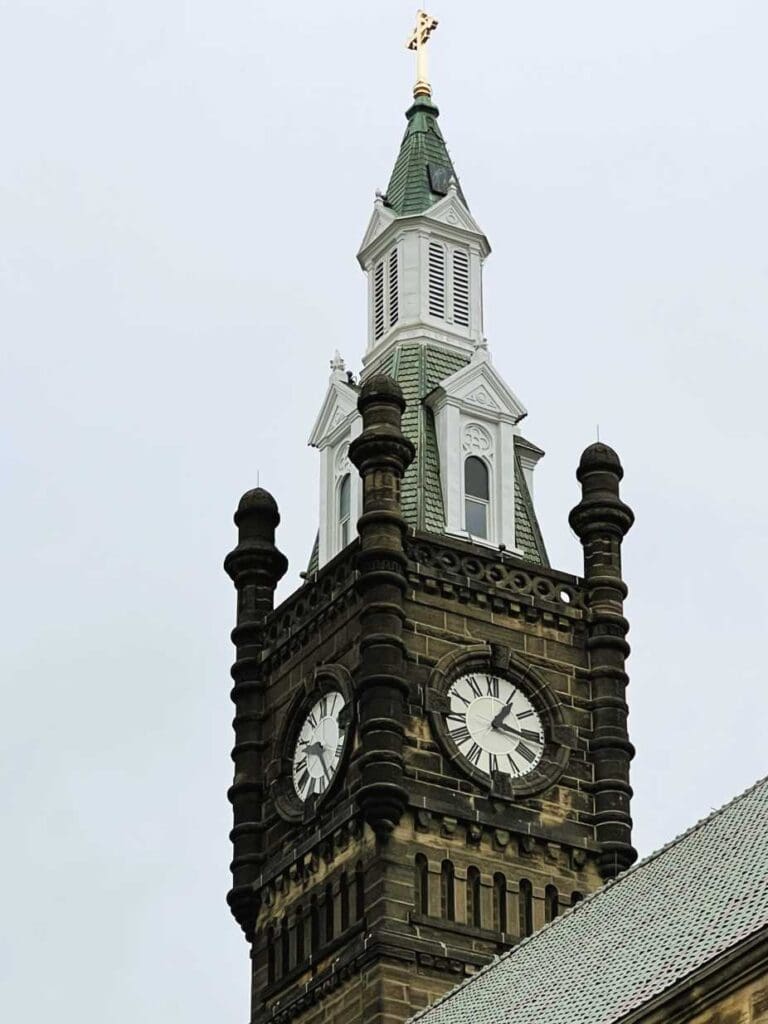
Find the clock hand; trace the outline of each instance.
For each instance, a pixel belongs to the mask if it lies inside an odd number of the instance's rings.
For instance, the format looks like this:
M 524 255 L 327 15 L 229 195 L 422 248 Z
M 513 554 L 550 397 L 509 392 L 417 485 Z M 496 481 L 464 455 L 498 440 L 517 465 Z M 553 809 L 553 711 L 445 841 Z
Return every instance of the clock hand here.
M 325 761 L 324 754 L 324 749 L 322 745 L 323 744 L 319 744 L 319 749 L 317 752 L 326 778 L 330 781 L 331 776 L 329 772 Z
M 510 712 L 512 707 L 511 704 L 505 704 L 492 720 L 491 724 L 492 728 L 497 729 L 501 727 L 504 721 Z
M 502 730 L 522 738 L 529 742 L 538 744 L 539 745 L 543 745 L 541 740 L 531 737 L 527 737 L 519 730 L 513 728 L 501 722 L 498 727 Z

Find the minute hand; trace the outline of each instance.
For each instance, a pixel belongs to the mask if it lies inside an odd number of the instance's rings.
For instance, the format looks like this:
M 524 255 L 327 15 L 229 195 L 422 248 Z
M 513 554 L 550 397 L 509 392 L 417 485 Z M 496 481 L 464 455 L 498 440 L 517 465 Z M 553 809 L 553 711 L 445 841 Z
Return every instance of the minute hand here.
M 534 743 L 541 744 L 542 741 L 531 736 L 527 736 L 522 732 L 501 722 L 497 724 L 497 728 L 510 733 Z

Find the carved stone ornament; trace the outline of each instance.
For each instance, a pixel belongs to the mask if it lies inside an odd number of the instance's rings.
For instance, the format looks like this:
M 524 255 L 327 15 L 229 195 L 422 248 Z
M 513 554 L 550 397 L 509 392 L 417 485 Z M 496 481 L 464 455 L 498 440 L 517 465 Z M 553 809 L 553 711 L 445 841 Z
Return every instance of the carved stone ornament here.
M 482 425 L 475 423 L 470 423 L 464 427 L 462 438 L 462 447 L 465 453 L 486 456 L 490 456 L 493 451 L 493 440 L 489 432 Z
M 467 396 L 466 400 L 487 409 L 499 410 L 498 404 L 493 398 L 486 388 L 480 386 Z
M 349 443 L 345 440 L 339 448 L 336 454 L 335 461 L 335 467 L 338 475 L 345 475 L 351 472 L 351 463 L 349 457 Z
M 354 724 L 354 693 L 350 674 L 346 668 L 335 663 L 317 666 L 299 689 L 285 714 L 284 722 L 277 724 L 279 735 L 277 748 L 280 753 L 278 760 L 270 765 L 268 772 L 270 784 L 274 785 L 275 808 L 283 819 L 293 823 L 311 820 L 343 782 L 353 742 Z M 345 718 L 344 746 L 338 766 L 328 789 L 321 795 L 308 798 L 306 802 L 300 800 L 293 785 L 293 756 L 299 733 L 307 713 L 318 699 L 330 692 L 339 692 L 344 699 L 345 707 L 341 713 Z
M 566 767 L 575 739 L 570 728 L 565 724 L 562 710 L 557 699 L 533 666 L 525 662 L 513 651 L 500 645 L 477 644 L 449 653 L 439 660 L 431 672 L 426 697 L 429 719 L 435 736 L 449 762 L 498 800 L 507 801 L 541 792 L 554 784 Z M 451 711 L 448 692 L 454 681 L 472 672 L 481 672 L 507 679 L 526 695 L 540 717 L 544 735 L 544 749 L 540 760 L 534 769 L 519 778 L 505 776 L 505 785 L 470 763 L 461 753 L 450 735 L 446 722 L 446 714 Z

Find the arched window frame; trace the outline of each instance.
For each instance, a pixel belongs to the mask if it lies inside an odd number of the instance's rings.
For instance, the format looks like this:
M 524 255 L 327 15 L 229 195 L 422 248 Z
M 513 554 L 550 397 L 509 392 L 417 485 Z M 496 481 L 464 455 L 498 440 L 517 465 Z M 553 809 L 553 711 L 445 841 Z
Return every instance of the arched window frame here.
M 549 923 L 554 920 L 559 914 L 559 894 L 556 886 L 551 884 L 546 886 L 545 891 L 545 922 Z
M 351 541 L 352 499 L 352 481 L 350 472 L 346 472 L 339 478 L 336 489 L 335 509 L 338 547 L 339 551 L 343 550 Z
M 428 916 L 429 912 L 429 891 L 428 862 L 426 856 L 422 854 L 417 854 L 415 858 L 414 867 L 414 906 L 415 912 L 421 915 Z
M 507 880 L 503 873 L 498 872 L 493 875 L 493 924 L 494 930 L 501 932 L 506 933 L 508 929 L 507 918 Z
M 476 867 L 472 866 L 467 869 L 466 890 L 466 923 L 472 927 L 481 928 L 482 924 L 481 891 L 481 879 L 479 870 Z
M 472 537 L 480 540 L 491 541 L 494 535 L 493 506 L 492 498 L 494 491 L 493 468 L 489 460 L 476 453 L 470 453 L 463 457 L 461 478 L 463 503 L 463 528 Z M 471 460 L 477 461 L 485 469 L 487 486 L 487 497 L 485 498 L 468 493 L 467 486 L 467 467 Z M 471 531 L 468 510 L 469 501 L 482 507 L 485 513 L 485 530 L 484 534 Z
M 441 902 L 441 916 L 446 920 L 451 921 L 455 921 L 455 871 L 453 863 L 449 860 L 443 860 L 441 867 L 441 884 L 440 888 Z
M 531 935 L 533 931 L 533 892 L 531 882 L 525 878 L 519 880 L 519 934 L 521 938 Z

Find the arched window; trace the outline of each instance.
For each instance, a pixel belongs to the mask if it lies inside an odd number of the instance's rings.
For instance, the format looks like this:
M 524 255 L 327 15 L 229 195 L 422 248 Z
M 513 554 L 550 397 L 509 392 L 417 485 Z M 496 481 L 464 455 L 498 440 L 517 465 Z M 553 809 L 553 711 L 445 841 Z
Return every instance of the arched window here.
M 479 928 L 481 927 L 481 892 L 480 873 L 476 867 L 470 867 L 467 872 L 466 895 L 466 916 L 467 924 Z
M 272 984 L 276 979 L 276 966 L 275 943 L 275 932 L 274 927 L 270 926 L 266 931 L 267 959 L 267 983 Z
M 349 927 L 350 919 L 349 896 L 349 889 L 347 873 L 345 870 L 341 876 L 340 885 L 341 923 L 341 931 L 343 932 Z
M 521 879 L 519 885 L 519 933 L 522 938 L 531 935 L 533 930 L 533 899 L 532 886 L 529 880 L 525 879 Z
M 281 933 L 281 971 L 284 976 L 290 971 L 290 945 L 289 922 L 288 915 L 283 915 Z
M 505 876 L 500 873 L 495 873 L 493 879 L 493 926 L 495 931 L 507 932 L 507 885 Z
M 573 891 L 571 894 L 571 906 L 575 906 L 575 905 L 583 900 L 583 894 L 579 891 Z
M 545 922 L 551 922 L 559 915 L 559 897 L 557 888 L 552 885 L 548 885 L 545 890 Z
M 350 474 L 346 473 L 342 478 L 338 488 L 338 525 L 340 550 L 347 546 L 350 540 L 350 499 L 351 485 Z
M 355 871 L 355 917 L 356 921 L 361 921 L 364 915 L 365 895 L 365 880 L 362 862 L 358 862 Z
M 422 854 L 417 854 L 415 860 L 414 885 L 414 908 L 417 914 L 428 915 L 429 909 L 428 876 L 428 865 L 427 858 Z
M 464 469 L 465 513 L 465 528 L 470 535 L 477 538 L 487 539 L 489 530 L 489 509 L 490 501 L 489 472 L 486 463 L 476 456 L 470 456 L 465 460 Z
M 296 938 L 296 962 L 297 966 L 303 963 L 305 955 L 304 926 L 304 920 L 303 909 L 300 905 L 296 911 L 295 916 Z
M 334 937 L 334 912 L 333 889 L 332 884 L 328 883 L 325 887 L 325 941 L 328 942 Z
M 312 896 L 310 903 L 310 949 L 311 953 L 316 954 L 320 948 L 321 944 L 320 939 L 320 918 L 318 904 L 316 896 Z
M 444 860 L 441 866 L 441 915 L 445 920 L 455 921 L 455 873 L 453 863 L 448 860 Z

